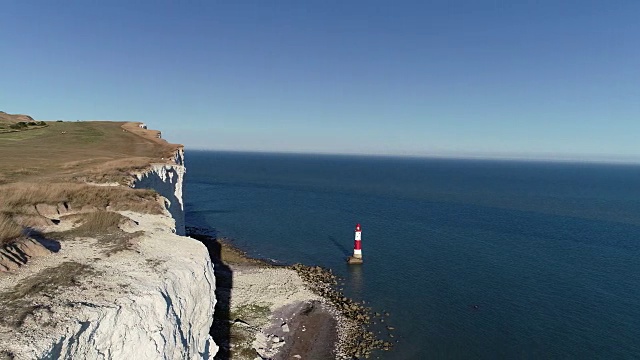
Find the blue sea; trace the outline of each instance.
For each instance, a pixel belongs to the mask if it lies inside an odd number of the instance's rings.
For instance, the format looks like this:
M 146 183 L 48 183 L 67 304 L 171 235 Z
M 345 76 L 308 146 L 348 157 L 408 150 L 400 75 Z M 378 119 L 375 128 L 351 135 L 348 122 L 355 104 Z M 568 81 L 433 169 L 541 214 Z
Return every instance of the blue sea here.
M 220 235 L 235 239 L 235 244 L 253 256 L 326 267 L 345 279 L 344 291 L 348 296 L 368 302 L 376 311 L 389 311 L 388 323 L 394 327 L 395 350 L 377 355 L 384 359 L 640 359 L 640 166 L 622 165 L 410 158 L 208 152 L 189 151 L 186 155 L 187 173 L 185 191 L 187 225 L 215 228 Z M 352 251 L 354 224 L 362 223 L 363 266 L 347 266 L 344 259 Z

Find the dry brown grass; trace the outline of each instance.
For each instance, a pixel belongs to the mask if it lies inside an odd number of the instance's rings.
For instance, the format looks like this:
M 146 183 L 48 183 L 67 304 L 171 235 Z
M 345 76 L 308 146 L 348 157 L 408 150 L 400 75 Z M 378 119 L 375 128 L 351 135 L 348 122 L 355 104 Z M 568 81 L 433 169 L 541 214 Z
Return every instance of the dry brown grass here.
M 86 206 L 94 207 L 98 209 L 127 210 L 145 213 L 158 214 L 162 213 L 163 209 L 155 192 L 151 190 L 141 189 L 133 189 L 125 187 L 104 187 L 74 183 L 16 183 L 12 184 L 0 185 L 0 210 L 21 212 L 24 207 L 39 204 L 47 204 L 56 205 L 62 203 L 66 203 L 70 209 L 76 211 Z
M 90 180 L 100 183 L 117 183 L 128 184 L 135 174 L 144 172 L 150 169 L 150 164 L 156 161 L 155 159 L 144 157 L 134 157 L 122 159 L 111 160 L 92 167 L 92 168 L 87 171 Z
M 86 236 L 99 233 L 112 232 L 119 230 L 119 225 L 126 221 L 127 218 L 118 213 L 105 211 L 99 211 L 85 214 L 83 214 L 75 220 L 81 224 L 80 226 L 72 230 L 75 235 Z
M 63 218 L 66 220 L 73 221 L 81 225 L 69 230 L 62 232 L 56 232 L 48 233 L 47 236 L 51 238 L 62 242 L 69 241 L 73 241 L 74 239 L 90 237 L 98 240 L 98 246 L 104 249 L 104 253 L 109 256 L 121 251 L 130 250 L 135 246 L 135 240 L 141 236 L 142 232 L 137 232 L 129 233 L 122 230 L 120 226 L 127 223 L 134 224 L 134 222 L 128 218 L 117 213 L 108 211 L 100 211 L 88 213 L 71 215 Z
M 95 273 L 90 266 L 74 262 L 65 262 L 56 267 L 43 270 L 39 273 L 29 277 L 21 281 L 8 291 L 0 293 L 0 302 L 2 305 L 0 308 L 0 323 L 14 327 L 19 327 L 29 315 L 38 310 L 43 310 L 36 300 L 43 295 L 52 296 L 70 287 L 75 287 L 81 284 L 82 279 Z
M 0 213 L 0 246 L 11 241 L 16 238 L 20 237 L 23 232 L 23 228 L 19 225 L 10 217 L 3 213 Z
M 24 213 L 18 213 L 14 212 L 11 214 L 9 214 L 12 218 L 14 222 L 24 227 L 29 228 L 37 229 L 38 228 L 42 228 L 53 224 L 52 220 L 44 216 L 38 214 Z
M 127 210 L 143 213 L 160 214 L 165 210 L 157 194 L 151 190 L 122 187 L 102 187 L 84 184 L 70 183 L 54 183 L 50 184 L 34 183 L 17 183 L 13 184 L 0 185 L 0 244 L 6 243 L 19 236 L 22 231 L 22 226 L 41 226 L 46 219 L 40 215 L 34 205 L 45 204 L 54 205 L 65 204 L 70 212 L 90 212 L 108 209 L 115 211 Z M 101 218 L 98 214 L 95 218 L 89 218 L 88 224 L 93 224 L 95 230 L 104 229 L 117 214 L 112 213 Z

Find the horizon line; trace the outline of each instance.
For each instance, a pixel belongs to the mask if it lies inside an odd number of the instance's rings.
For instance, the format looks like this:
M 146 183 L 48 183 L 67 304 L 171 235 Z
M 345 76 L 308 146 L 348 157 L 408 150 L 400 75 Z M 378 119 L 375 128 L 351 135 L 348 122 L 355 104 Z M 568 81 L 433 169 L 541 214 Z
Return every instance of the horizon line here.
M 606 158 L 581 157 L 580 155 L 566 155 L 554 157 L 545 156 L 540 154 L 522 155 L 497 155 L 485 154 L 481 155 L 463 154 L 411 154 L 377 153 L 337 152 L 323 152 L 284 150 L 249 150 L 227 149 L 217 149 L 197 147 L 190 147 L 185 145 L 185 150 L 208 152 L 239 153 L 252 154 L 293 155 L 347 156 L 360 157 L 379 157 L 402 158 L 429 159 L 456 160 L 502 161 L 525 162 L 569 163 L 580 164 L 580 163 L 599 164 L 622 165 L 640 165 L 640 159 Z
M 240 153 L 265 154 L 315 155 L 336 156 L 388 157 L 401 158 L 436 159 L 465 160 L 498 161 L 538 162 L 559 163 L 573 163 L 578 164 L 582 163 L 597 164 L 626 165 L 640 165 L 640 154 L 636 159 L 628 155 L 594 154 L 581 155 L 577 154 L 556 154 L 556 155 L 536 153 L 528 154 L 512 154 L 494 153 L 474 154 L 462 152 L 458 154 L 454 153 L 433 153 L 429 154 L 417 153 L 379 153 L 316 151 L 282 150 L 261 150 L 223 149 L 203 148 L 198 146 L 190 147 L 186 144 L 184 144 L 186 150 Z M 112 119 L 108 120 L 92 119 L 65 120 L 59 119 L 66 122 L 81 122 L 85 121 L 90 122 L 98 121 L 117 122 L 145 122 L 137 120 L 118 120 Z M 58 120 L 38 120 L 41 121 L 60 121 Z

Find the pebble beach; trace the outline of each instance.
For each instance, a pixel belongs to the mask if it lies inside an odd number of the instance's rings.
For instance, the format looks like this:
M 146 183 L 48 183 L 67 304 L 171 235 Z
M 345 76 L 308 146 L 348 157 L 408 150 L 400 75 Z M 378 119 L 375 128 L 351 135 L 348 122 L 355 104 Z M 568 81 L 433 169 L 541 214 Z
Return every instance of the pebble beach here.
M 391 343 L 379 339 L 367 328 L 376 316 L 385 317 L 362 304 L 349 299 L 337 290 L 338 278 L 328 270 L 320 267 L 297 264 L 284 266 L 249 257 L 242 251 L 234 247 L 229 239 L 220 239 L 207 235 L 205 229 L 190 229 L 190 235 L 206 244 L 216 268 L 216 295 L 218 302 L 212 335 L 220 347 L 218 359 L 347 359 L 372 357 L 376 349 L 389 351 L 392 347 Z

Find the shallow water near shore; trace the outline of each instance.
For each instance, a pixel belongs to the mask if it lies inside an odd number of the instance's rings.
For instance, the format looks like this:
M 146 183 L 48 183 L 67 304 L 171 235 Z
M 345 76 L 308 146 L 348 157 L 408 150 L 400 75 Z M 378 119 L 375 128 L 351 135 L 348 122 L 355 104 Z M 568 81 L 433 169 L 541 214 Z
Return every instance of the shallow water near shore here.
M 252 256 L 327 267 L 345 279 L 344 294 L 367 302 L 377 311 L 391 312 L 388 322 L 398 343 L 392 352 L 378 353 L 382 359 L 467 358 L 639 358 L 640 350 L 640 261 L 640 166 L 522 162 L 199 152 L 188 152 L 185 194 L 187 225 L 213 227 L 222 235 L 235 239 L 235 244 Z M 363 254 L 366 264 L 350 267 L 344 262 L 353 244 L 353 229 L 356 221 L 363 225 Z

